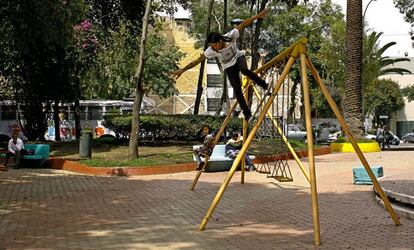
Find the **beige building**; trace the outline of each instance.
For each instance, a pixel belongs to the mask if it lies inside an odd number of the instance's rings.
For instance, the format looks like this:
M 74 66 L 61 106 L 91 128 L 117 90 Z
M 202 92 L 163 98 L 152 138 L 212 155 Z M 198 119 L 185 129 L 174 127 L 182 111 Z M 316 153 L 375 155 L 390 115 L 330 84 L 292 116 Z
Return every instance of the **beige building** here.
M 197 85 L 200 67 L 199 65 L 185 72 L 176 82 L 176 87 L 178 90 L 179 94 L 166 99 L 161 99 L 157 96 L 153 95 L 149 95 L 151 105 L 152 107 L 145 110 L 147 113 L 166 114 L 189 114 L 193 113 L 194 105 L 196 97 Z M 176 15 L 173 20 L 167 20 L 164 24 L 162 34 L 169 44 L 177 46 L 186 54 L 181 63 L 181 67 L 182 67 L 198 57 L 203 51 L 199 49 L 195 49 L 195 39 L 191 38 L 188 33 L 188 27 L 190 26 L 191 22 L 188 16 L 178 16 Z M 199 112 L 202 115 L 205 111 L 205 96 L 202 96 Z M 204 84 L 206 80 L 206 73 L 204 73 L 203 80 Z
M 404 97 L 405 101 L 405 106 L 394 115 L 391 119 L 391 130 L 397 134 L 400 138 L 405 134 L 412 131 L 414 128 L 414 101 L 408 101 L 406 97 Z M 409 74 L 400 75 L 398 74 L 387 75 L 380 77 L 383 79 L 390 79 L 398 83 L 401 89 L 409 86 L 414 85 L 414 58 L 410 58 L 410 62 L 400 62 L 394 65 L 395 67 L 404 68 L 409 70 L 413 73 Z

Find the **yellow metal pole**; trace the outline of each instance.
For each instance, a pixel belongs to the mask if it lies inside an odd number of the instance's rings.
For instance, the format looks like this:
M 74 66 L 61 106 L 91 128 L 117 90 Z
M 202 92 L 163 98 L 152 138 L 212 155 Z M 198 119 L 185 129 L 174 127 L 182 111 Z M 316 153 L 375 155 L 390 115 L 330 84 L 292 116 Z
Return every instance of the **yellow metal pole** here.
M 305 37 L 300 39 L 292 45 L 273 58 L 264 65 L 256 70 L 255 69 L 255 73 L 259 73 L 265 71 L 271 67 L 275 64 L 287 57 L 290 56 L 295 47 L 299 44 L 304 44 L 308 41 Z M 219 140 L 231 118 L 232 113 L 237 105 L 239 103 L 235 102 L 231 107 L 217 134 L 213 143 L 213 146 L 217 144 Z M 195 187 L 204 169 L 207 164 L 208 160 L 205 160 L 205 164 L 202 169 L 199 170 L 194 179 L 190 190 L 194 190 Z M 243 138 L 246 138 L 247 132 L 247 126 L 243 125 Z M 244 94 L 246 94 L 248 87 L 252 84 L 250 80 L 244 90 Z M 242 183 L 244 183 L 244 164 L 242 167 Z
M 391 216 L 391 217 L 396 225 L 401 225 L 398 216 L 395 212 L 390 203 L 383 190 L 378 182 L 361 150 L 358 145 L 351 132 L 348 125 L 343 117 L 340 112 L 336 104 L 325 85 L 321 79 L 316 69 L 309 58 L 307 58 L 307 63 L 315 80 L 316 80 L 324 95 L 335 115 L 341 125 L 353 147 L 359 158 L 370 178 L 375 188 L 378 192 L 385 205 L 387 210 Z
M 290 152 L 299 166 L 304 175 L 310 184 L 310 180 L 308 175 L 303 164 L 300 160 L 295 151 L 284 134 L 282 130 L 282 129 L 274 118 L 271 112 L 268 109 L 267 114 L 272 122 L 272 124 L 277 130 L 280 135 L 281 135 L 282 139 L 287 146 Z M 256 87 L 254 86 L 253 85 L 253 89 L 255 93 L 255 94 L 259 100 L 260 101 L 261 101 L 261 97 Z
M 199 230 L 203 230 L 208 222 L 209 219 L 214 211 L 226 189 L 240 162 L 247 150 L 253 138 L 265 116 L 266 112 L 269 108 L 275 96 L 283 82 L 290 70 L 297 56 L 297 52 L 295 56 L 291 56 L 276 85 L 271 96 L 265 106 L 263 111 L 261 113 L 256 124 L 253 128 L 245 142 L 240 152 L 235 159 L 231 168 L 220 188 L 208 210 L 200 225 Z
M 204 164 L 201 169 L 199 169 L 192 183 L 192 185 L 190 189 L 190 190 L 194 190 L 195 187 L 197 183 L 199 178 L 207 165 L 208 160 L 209 160 L 207 156 L 205 159 L 205 160 Z
M 303 89 L 303 94 L 305 110 L 305 114 L 307 137 L 309 165 L 311 185 L 312 211 L 313 218 L 314 238 L 314 242 L 316 246 L 321 244 L 318 204 L 316 178 L 315 163 L 314 159 L 313 136 L 310 101 L 309 86 L 307 75 L 306 58 L 306 50 L 305 46 L 301 46 L 300 53 L 301 70 L 301 74 Z

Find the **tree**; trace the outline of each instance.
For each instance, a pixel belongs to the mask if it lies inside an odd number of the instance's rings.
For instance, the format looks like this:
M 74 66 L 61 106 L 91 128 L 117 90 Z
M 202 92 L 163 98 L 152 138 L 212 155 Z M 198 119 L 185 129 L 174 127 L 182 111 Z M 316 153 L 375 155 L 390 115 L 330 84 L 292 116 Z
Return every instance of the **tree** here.
M 23 112 L 24 124 L 23 131 L 30 140 L 42 139 L 47 126 L 46 121 L 46 114 L 50 111 L 51 103 L 57 99 L 72 99 L 73 65 L 70 55 L 74 45 L 73 32 L 73 25 L 81 19 L 84 8 L 83 1 L 59 1 L 45 0 L 31 1 L 3 1 L 0 6 L 1 26 L 3 36 L 1 43 L 5 45 L 3 61 L 1 65 L 0 73 L 13 88 L 13 97 Z
M 402 92 L 403 96 L 407 97 L 408 101 L 413 101 L 414 99 L 414 85 L 409 85 L 411 86 L 408 86 L 402 89 Z
M 387 56 L 383 56 L 383 53 L 388 49 L 396 44 L 396 42 L 390 42 L 381 47 L 379 45 L 379 39 L 383 33 L 372 32 L 368 35 L 364 37 L 363 48 L 363 84 L 364 96 L 367 91 L 366 91 L 373 82 L 378 79 L 378 77 L 388 74 L 402 74 L 406 73 L 410 74 L 412 72 L 403 68 L 396 67 L 393 65 L 399 62 L 410 61 L 410 59 L 406 58 L 391 58 Z
M 386 115 L 390 117 L 397 111 L 404 107 L 404 102 L 398 83 L 388 79 L 382 79 L 380 80 L 376 80 L 367 88 L 366 93 L 366 112 L 372 115 L 377 124 L 380 120 L 379 117 L 382 115 Z
M 174 85 L 175 83 L 174 79 L 171 77 L 172 73 L 178 69 L 177 64 L 184 54 L 180 52 L 178 47 L 169 45 L 167 46 L 166 41 L 158 34 L 153 30 L 151 30 L 151 34 L 147 35 L 147 28 L 144 27 L 148 19 L 149 13 L 151 6 L 150 0 L 148 0 L 146 13 L 143 21 L 143 25 L 139 55 L 138 66 L 134 77 L 135 87 L 135 97 L 133 111 L 133 118 L 131 128 L 129 147 L 129 153 L 131 158 L 139 156 L 138 147 L 138 138 L 140 110 L 144 94 L 155 94 L 163 98 L 170 97 L 178 92 Z
M 196 98 L 194 106 L 194 114 L 197 115 L 199 111 L 199 106 L 201 102 L 201 97 L 203 89 L 202 84 L 203 76 L 204 74 L 205 60 L 204 60 L 200 63 L 200 67 L 198 80 L 197 87 Z M 210 32 L 210 27 L 212 12 L 213 7 L 214 3 L 214 0 L 210 0 L 208 6 L 207 18 L 206 23 L 205 40 L 204 44 L 203 49 L 206 50 L 208 46 L 207 37 Z
M 362 137 L 364 131 L 362 107 L 362 50 L 363 38 L 362 5 L 362 1 L 358 0 L 348 0 L 347 3 L 346 28 L 346 58 L 345 97 L 345 118 L 353 135 L 357 137 Z
M 138 66 L 134 77 L 135 83 L 135 96 L 132 115 L 133 117 L 131 127 L 130 139 L 129 144 L 129 154 L 130 158 L 138 157 L 138 140 L 139 124 L 140 108 L 143 98 L 144 92 L 143 83 L 143 75 L 145 63 L 146 42 L 147 36 L 148 21 L 149 15 L 151 8 L 151 0 L 147 0 L 145 12 L 143 19 L 141 38 L 139 58 L 138 62 Z
M 414 24 L 414 1 L 412 0 L 393 0 L 393 1 L 395 5 L 399 10 L 402 14 L 405 14 L 404 19 L 408 22 L 412 24 Z

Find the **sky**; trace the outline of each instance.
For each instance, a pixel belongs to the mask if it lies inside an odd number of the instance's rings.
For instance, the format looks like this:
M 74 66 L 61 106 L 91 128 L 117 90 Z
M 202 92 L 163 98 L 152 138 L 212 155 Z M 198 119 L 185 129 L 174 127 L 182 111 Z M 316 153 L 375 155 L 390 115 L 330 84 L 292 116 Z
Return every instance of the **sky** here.
M 411 25 L 403 20 L 403 16 L 393 4 L 393 0 L 373 0 L 366 10 L 366 17 L 369 27 L 378 32 L 383 32 L 383 34 L 380 38 L 380 45 L 384 45 L 389 42 L 394 41 L 398 43 L 385 51 L 384 56 L 399 57 L 404 57 L 407 52 L 409 57 L 414 57 L 414 49 L 412 46 L 412 41 L 408 32 L 410 31 Z M 331 0 L 334 2 L 342 6 L 344 13 L 346 13 L 346 0 Z M 363 0 L 363 12 L 370 0 Z

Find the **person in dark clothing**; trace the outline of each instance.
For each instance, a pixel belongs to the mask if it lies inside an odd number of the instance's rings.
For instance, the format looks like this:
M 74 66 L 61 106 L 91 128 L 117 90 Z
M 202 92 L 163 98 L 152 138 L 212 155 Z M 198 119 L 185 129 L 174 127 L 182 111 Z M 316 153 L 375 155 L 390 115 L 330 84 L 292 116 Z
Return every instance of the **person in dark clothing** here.
M 253 23 L 254 20 L 265 17 L 269 10 L 265 9 L 253 17 L 252 17 L 245 20 L 234 29 L 224 35 L 214 32 L 210 33 L 207 38 L 209 46 L 200 57 L 190 63 L 183 68 L 176 71 L 174 74 L 177 78 L 187 70 L 192 68 L 207 58 L 218 58 L 232 86 L 236 98 L 243 112 L 245 119 L 249 120 L 252 115 L 242 93 L 242 87 L 240 77 L 240 72 L 248 77 L 260 86 L 267 91 L 270 85 L 267 83 L 247 67 L 246 59 L 243 52 L 240 51 L 237 47 L 237 39 L 239 36 L 239 32 L 249 25 Z

